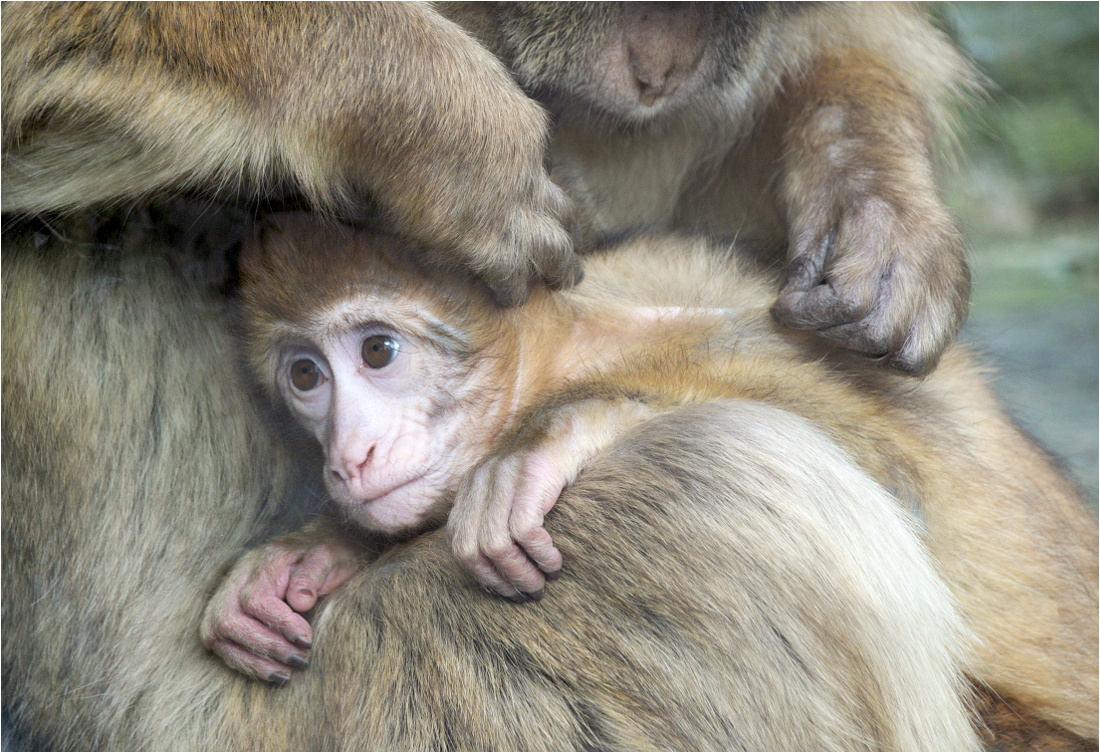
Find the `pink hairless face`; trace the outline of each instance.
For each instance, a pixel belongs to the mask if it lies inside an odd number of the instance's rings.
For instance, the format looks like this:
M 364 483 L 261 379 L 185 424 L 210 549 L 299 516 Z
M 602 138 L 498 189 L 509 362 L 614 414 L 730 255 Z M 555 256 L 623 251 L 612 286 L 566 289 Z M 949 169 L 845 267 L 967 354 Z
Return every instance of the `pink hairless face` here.
M 362 528 L 393 534 L 421 526 L 436 501 L 480 458 L 512 407 L 510 396 L 515 373 L 500 373 L 500 360 L 474 357 L 486 339 L 479 329 L 495 326 L 495 318 L 471 314 L 480 306 L 495 311 L 484 291 L 457 274 L 430 280 L 411 260 L 416 250 L 387 235 L 327 224 L 301 214 L 272 217 L 245 246 L 242 253 L 243 285 L 253 362 L 266 386 L 283 400 L 294 416 L 320 443 L 325 453 L 324 482 L 334 501 Z

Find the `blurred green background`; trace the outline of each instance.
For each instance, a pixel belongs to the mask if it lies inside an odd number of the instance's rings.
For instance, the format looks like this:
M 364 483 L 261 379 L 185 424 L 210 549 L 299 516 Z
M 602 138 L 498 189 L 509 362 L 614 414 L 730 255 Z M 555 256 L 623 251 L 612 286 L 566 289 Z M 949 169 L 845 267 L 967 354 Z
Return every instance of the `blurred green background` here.
M 968 237 L 974 274 L 974 289 L 970 317 L 962 337 L 978 346 L 998 369 L 997 386 L 1014 416 L 1066 462 L 1089 496 L 1095 510 L 1098 485 L 1098 214 L 1098 3 L 1089 2 L 992 2 L 932 5 L 931 10 L 992 81 L 989 96 L 966 121 L 958 163 L 946 181 L 947 199 L 963 222 Z

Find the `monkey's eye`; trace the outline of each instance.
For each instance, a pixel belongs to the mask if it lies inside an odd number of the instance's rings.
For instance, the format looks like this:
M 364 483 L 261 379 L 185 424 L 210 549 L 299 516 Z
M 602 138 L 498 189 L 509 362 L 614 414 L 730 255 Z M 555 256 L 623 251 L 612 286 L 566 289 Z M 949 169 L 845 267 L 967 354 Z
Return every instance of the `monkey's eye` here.
M 398 342 L 388 335 L 373 335 L 365 339 L 362 346 L 362 357 L 365 364 L 373 369 L 380 369 L 390 364 L 396 358 L 399 348 Z
M 307 359 L 301 359 L 294 362 L 290 368 L 290 378 L 293 385 L 299 391 L 309 391 L 317 387 L 322 378 L 322 374 L 317 365 L 313 360 Z

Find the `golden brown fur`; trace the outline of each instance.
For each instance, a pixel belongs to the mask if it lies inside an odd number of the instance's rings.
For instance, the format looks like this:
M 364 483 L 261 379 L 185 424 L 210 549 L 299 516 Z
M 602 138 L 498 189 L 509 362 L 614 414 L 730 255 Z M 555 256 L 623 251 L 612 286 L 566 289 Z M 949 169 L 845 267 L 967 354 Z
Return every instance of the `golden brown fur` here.
M 543 279 L 554 285 L 571 284 L 575 271 L 569 236 L 559 223 L 569 207 L 542 167 L 546 130 L 544 114 L 509 80 L 501 65 L 457 28 L 422 5 L 377 3 L 10 3 L 3 8 L 3 211 L 33 213 L 116 203 L 187 189 L 263 195 L 277 190 L 303 193 L 316 206 L 351 218 L 364 216 L 371 198 L 379 203 L 387 221 L 401 232 L 449 255 L 485 278 L 504 302 L 522 301 L 530 285 Z
M 832 429 L 835 437 L 874 477 L 920 511 L 926 544 L 960 604 L 966 625 L 979 637 L 974 662 L 968 668 L 973 677 L 1007 698 L 1083 737 L 1096 739 L 1097 680 L 1097 530 L 1077 490 L 1043 450 L 1005 415 L 972 359 L 959 346 L 948 350 L 938 370 L 916 386 L 893 376 L 830 368 L 804 351 L 796 360 L 755 350 L 745 333 L 736 333 L 727 352 L 710 348 L 714 366 L 717 394 L 754 398 L 781 405 Z M 634 385 L 661 385 L 666 394 L 676 395 L 683 378 L 660 363 Z M 652 290 L 658 302 L 673 274 L 653 259 Z M 761 290 L 756 305 L 757 326 L 764 327 L 766 301 Z M 685 279 L 705 279 L 709 271 L 701 268 Z M 605 294 L 617 295 L 619 286 L 612 282 Z M 698 387 L 693 385 L 686 399 L 695 400 Z
M 948 598 L 894 500 L 856 469 L 821 430 L 783 410 L 734 400 L 650 421 L 592 463 L 554 511 L 551 528 L 568 557 L 568 575 L 543 603 L 518 606 L 485 594 L 459 570 L 442 531 L 388 550 L 329 601 L 319 617 L 312 668 L 285 688 L 256 685 L 226 668 L 197 641 L 201 607 L 223 568 L 254 535 L 261 535 L 287 497 L 285 451 L 241 378 L 219 307 L 152 248 L 77 247 L 8 237 L 4 250 L 4 702 L 29 740 L 49 748 L 198 749 L 462 748 L 955 749 L 974 746 L 953 682 L 959 628 Z M 718 458 L 730 477 L 714 477 Z
M 558 177 L 580 204 L 597 233 L 616 235 L 641 228 L 676 228 L 737 238 L 744 253 L 775 271 L 783 286 L 774 313 L 788 326 L 817 333 L 856 353 L 882 359 L 906 373 L 930 371 L 965 317 L 970 279 L 955 221 L 939 198 L 935 151 L 950 138 L 953 108 L 980 80 L 968 63 L 915 5 L 903 3 L 705 3 L 656 6 L 649 3 L 441 3 L 438 10 L 467 28 L 503 59 L 526 90 L 548 106 L 555 119 L 551 154 Z
M 1065 728 L 1021 712 L 1020 708 L 1007 701 L 988 689 L 978 688 L 976 706 L 982 721 L 981 730 L 983 746 L 988 750 L 1009 751 L 1087 751 L 1097 748 L 1096 741 L 1068 732 Z

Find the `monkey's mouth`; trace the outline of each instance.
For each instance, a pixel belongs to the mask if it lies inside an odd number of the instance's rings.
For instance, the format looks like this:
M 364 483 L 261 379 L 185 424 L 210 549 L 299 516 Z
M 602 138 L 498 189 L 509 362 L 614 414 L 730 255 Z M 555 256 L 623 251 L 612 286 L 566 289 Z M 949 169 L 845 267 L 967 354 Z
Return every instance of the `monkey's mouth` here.
M 374 494 L 369 499 L 353 497 L 349 495 L 340 500 L 352 518 L 365 529 L 383 533 L 397 533 L 418 526 L 428 512 L 439 493 L 423 476 L 418 476 L 393 486 L 380 494 Z

